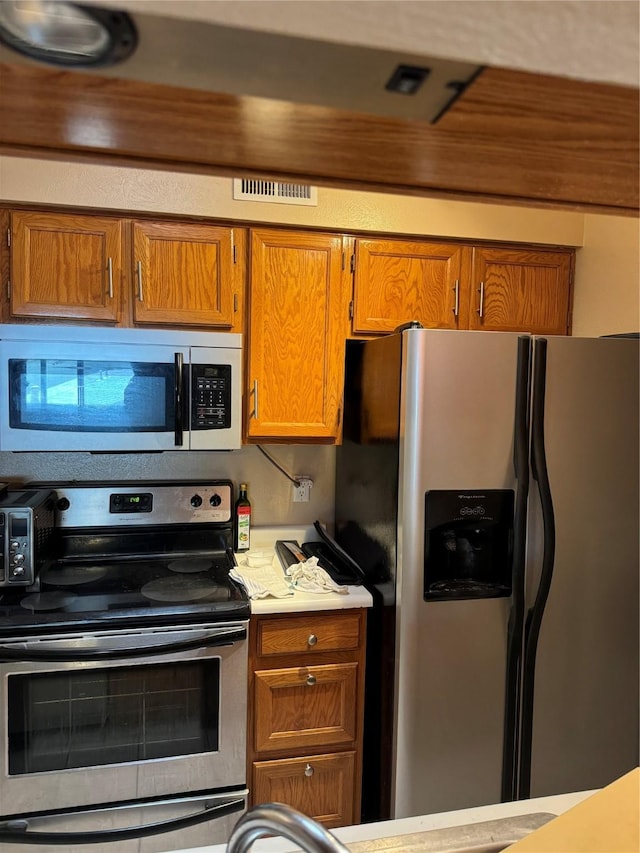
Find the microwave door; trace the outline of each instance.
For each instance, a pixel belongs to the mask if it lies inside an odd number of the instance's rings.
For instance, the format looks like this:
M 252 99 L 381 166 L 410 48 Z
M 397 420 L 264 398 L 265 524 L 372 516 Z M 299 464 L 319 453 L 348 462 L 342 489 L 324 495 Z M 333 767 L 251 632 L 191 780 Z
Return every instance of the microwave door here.
M 189 348 L 150 344 L 138 347 L 127 344 L 12 341 L 0 343 L 0 362 L 1 428 L 0 449 L 12 451 L 82 451 L 105 452 L 157 451 L 189 448 L 189 435 L 184 422 L 184 403 L 181 398 L 182 380 L 180 375 L 181 365 L 189 362 Z

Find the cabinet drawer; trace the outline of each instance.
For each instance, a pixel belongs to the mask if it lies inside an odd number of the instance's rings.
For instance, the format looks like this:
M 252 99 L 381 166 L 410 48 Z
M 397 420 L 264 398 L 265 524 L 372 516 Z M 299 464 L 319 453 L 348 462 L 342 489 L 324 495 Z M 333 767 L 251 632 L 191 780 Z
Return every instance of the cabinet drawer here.
M 355 744 L 357 723 L 357 685 L 358 663 L 351 663 L 256 671 L 254 685 L 254 705 L 256 709 L 254 739 L 256 752 L 276 751 Z
M 260 656 L 279 655 L 295 653 L 309 653 L 340 650 L 354 650 L 360 646 L 360 617 L 358 612 L 351 613 L 336 615 L 295 617 L 284 620 L 263 620 L 258 624 L 257 653 Z
M 301 811 L 327 827 L 334 827 L 353 824 L 354 818 L 355 752 L 324 755 L 253 763 L 252 803 L 279 802 L 287 804 Z

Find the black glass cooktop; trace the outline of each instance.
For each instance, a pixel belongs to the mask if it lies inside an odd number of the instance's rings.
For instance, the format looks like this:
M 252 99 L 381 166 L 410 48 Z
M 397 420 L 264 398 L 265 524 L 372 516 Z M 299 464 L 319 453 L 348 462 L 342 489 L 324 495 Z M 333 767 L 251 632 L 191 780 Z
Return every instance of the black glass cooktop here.
M 173 555 L 149 559 L 120 557 L 95 561 L 61 561 L 41 571 L 37 589 L 0 590 L 0 636 L 16 635 L 22 629 L 38 632 L 95 626 L 105 627 L 126 625 L 179 624 L 226 621 L 250 616 L 250 606 L 245 590 L 231 579 L 228 573 L 233 564 L 231 557 L 225 553 L 186 555 Z

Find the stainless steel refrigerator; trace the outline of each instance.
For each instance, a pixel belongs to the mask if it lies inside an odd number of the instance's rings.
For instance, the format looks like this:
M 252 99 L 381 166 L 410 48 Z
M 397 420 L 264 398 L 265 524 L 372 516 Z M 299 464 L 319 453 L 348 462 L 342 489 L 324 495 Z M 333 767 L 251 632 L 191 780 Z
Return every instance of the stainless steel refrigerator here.
M 415 328 L 377 340 L 348 343 L 344 439 L 336 461 L 336 541 L 362 566 L 375 601 L 369 617 L 362 820 L 407 816 L 604 786 L 638 764 L 639 694 L 639 340 L 623 338 L 536 337 L 507 333 L 439 331 Z

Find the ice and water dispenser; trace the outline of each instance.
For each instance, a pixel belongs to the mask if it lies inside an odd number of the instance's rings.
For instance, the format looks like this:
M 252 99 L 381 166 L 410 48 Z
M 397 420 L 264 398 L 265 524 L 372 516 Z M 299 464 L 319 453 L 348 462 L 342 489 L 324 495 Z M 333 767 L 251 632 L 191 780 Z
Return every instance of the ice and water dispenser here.
M 473 491 L 433 490 L 426 493 L 425 501 L 424 600 L 447 600 L 504 597 L 511 595 L 514 495 L 513 490 L 491 490 Z

